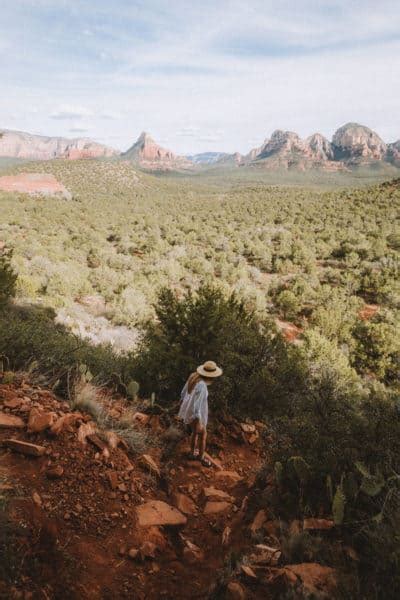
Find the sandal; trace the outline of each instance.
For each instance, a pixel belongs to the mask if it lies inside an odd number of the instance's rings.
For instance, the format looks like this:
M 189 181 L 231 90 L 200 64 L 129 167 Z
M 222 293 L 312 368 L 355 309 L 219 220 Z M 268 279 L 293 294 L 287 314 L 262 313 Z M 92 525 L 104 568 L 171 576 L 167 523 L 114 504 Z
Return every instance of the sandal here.
M 189 452 L 187 456 L 187 460 L 191 461 L 195 461 L 199 460 L 199 455 L 200 454 L 196 453 Z
M 202 466 L 209 468 L 213 465 L 212 464 L 210 460 L 208 458 L 204 457 L 201 459 L 200 459 Z

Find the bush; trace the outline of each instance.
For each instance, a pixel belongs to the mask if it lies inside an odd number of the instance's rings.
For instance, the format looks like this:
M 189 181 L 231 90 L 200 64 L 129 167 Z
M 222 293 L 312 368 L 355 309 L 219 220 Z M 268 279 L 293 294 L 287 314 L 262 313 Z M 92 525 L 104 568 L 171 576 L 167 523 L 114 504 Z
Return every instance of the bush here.
M 118 356 L 113 352 L 111 347 L 103 346 L 93 346 L 87 341 L 76 337 L 61 325 L 55 325 L 54 320 L 54 312 L 49 309 L 44 309 L 37 307 L 12 307 L 0 313 L 0 354 L 6 355 L 13 370 L 26 369 L 30 365 L 42 373 L 49 375 L 50 380 L 54 383 L 60 378 L 59 392 L 67 393 L 66 380 L 67 373 L 85 364 L 98 382 L 120 381 L 127 384 L 132 378 L 132 363 L 130 355 Z
M 11 253 L 0 253 L 0 309 L 4 308 L 10 299 L 15 296 L 17 276 L 14 272 L 10 264 L 11 257 Z
M 278 381 L 286 377 L 286 389 L 295 384 L 296 370 L 287 368 L 289 359 L 285 345 L 272 322 L 267 321 L 259 324 L 253 312 L 246 311 L 243 302 L 239 301 L 234 294 L 226 296 L 218 289 L 204 285 L 195 296 L 191 291 L 179 299 L 168 288 L 161 291 L 155 308 L 157 322 L 147 324 L 143 341 L 135 357 L 135 377 L 145 394 L 156 393 L 163 402 L 178 400 L 182 387 L 189 373 L 206 360 L 214 360 L 224 368 L 224 375 L 216 384 L 213 397 L 220 407 L 235 410 L 245 409 L 247 415 L 273 412 L 275 405 L 282 403 L 285 392 L 279 389 Z

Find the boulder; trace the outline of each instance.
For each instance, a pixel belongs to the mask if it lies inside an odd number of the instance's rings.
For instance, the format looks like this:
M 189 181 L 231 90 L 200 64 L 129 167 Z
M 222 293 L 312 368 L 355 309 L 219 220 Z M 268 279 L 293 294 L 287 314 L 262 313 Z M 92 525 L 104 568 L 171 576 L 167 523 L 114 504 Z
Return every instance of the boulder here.
M 275 548 L 268 546 L 264 544 L 257 544 L 254 549 L 252 553 L 249 557 L 251 564 L 262 565 L 270 565 L 275 566 L 279 561 L 281 556 L 281 552 L 279 548 Z
M 6 399 L 3 403 L 3 406 L 7 408 L 14 409 L 20 407 L 23 403 L 24 405 L 24 400 L 21 398 L 12 398 L 7 400 Z
M 24 422 L 20 417 L 1 412 L 0 413 L 0 428 L 17 428 L 21 429 L 25 427 L 25 423 Z
M 205 515 L 217 514 L 221 512 L 223 512 L 231 508 L 232 507 L 231 503 L 223 501 L 219 502 L 208 501 L 205 506 L 203 511 Z
M 179 526 L 187 524 L 187 518 L 177 509 L 162 501 L 152 500 L 139 505 L 136 510 L 139 526 L 148 527 L 155 525 L 162 526 Z
M 37 457 L 44 455 L 46 451 L 46 447 L 14 439 L 7 439 L 3 441 L 3 444 L 12 450 L 21 453 L 25 455 Z
M 32 408 L 29 414 L 28 425 L 28 431 L 38 433 L 43 431 L 51 427 L 55 420 L 56 416 L 54 413 L 49 413 L 40 411 L 36 408 Z
M 193 500 L 184 494 L 177 492 L 172 494 L 171 500 L 175 507 L 183 513 L 187 515 L 192 515 L 197 512 L 197 508 Z

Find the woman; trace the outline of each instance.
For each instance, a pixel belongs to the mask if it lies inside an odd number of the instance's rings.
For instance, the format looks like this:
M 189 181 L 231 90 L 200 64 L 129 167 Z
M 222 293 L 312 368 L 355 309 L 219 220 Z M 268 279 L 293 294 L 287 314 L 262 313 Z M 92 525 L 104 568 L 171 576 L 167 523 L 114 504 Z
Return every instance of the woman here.
M 191 442 L 191 452 L 189 458 L 192 460 L 200 460 L 203 466 L 207 467 L 211 467 L 211 462 L 205 456 L 205 452 L 207 436 L 208 410 L 208 386 L 218 377 L 222 375 L 222 369 L 218 367 L 214 361 L 206 361 L 204 364 L 199 366 L 196 371 L 190 375 L 181 393 L 181 404 L 178 416 L 183 420 L 185 424 L 190 426 L 192 435 Z

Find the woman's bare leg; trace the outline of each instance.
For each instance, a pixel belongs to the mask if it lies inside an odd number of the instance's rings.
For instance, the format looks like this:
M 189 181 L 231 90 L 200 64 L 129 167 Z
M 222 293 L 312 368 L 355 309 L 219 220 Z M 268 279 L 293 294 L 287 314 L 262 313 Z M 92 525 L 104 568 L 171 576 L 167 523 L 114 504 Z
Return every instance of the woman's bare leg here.
M 197 448 L 199 435 L 198 428 L 199 421 L 197 419 L 193 421 L 191 425 L 192 429 L 191 446 L 191 453 L 193 457 L 194 455 L 195 457 Z
M 201 460 L 204 456 L 206 448 L 207 436 L 207 430 L 203 427 L 199 435 L 200 444 L 199 445 L 199 454 Z

